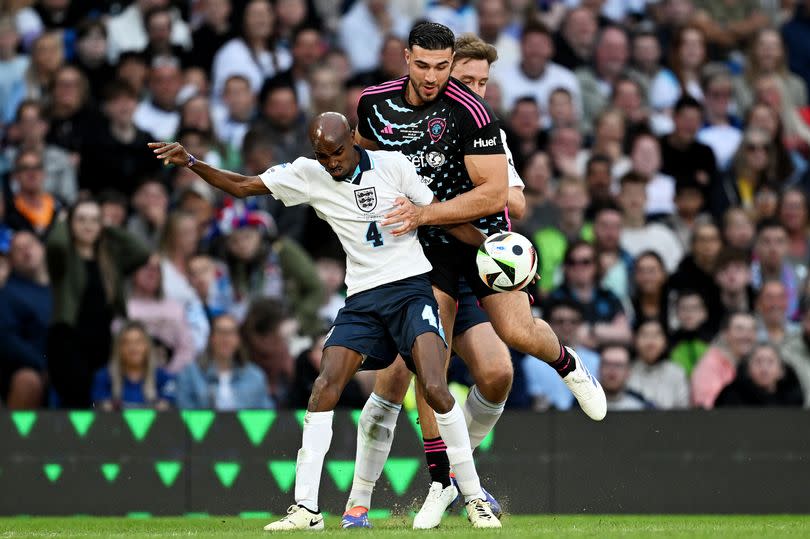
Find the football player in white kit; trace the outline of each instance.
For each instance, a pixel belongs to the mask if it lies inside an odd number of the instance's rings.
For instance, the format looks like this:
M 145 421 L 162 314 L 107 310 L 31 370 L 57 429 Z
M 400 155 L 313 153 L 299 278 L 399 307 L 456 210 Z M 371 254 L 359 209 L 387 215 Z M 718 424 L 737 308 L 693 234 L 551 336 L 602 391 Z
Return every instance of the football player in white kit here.
M 502 414 L 512 384 L 513 370 L 509 350 L 496 333 L 472 291 L 462 278 L 459 288 L 458 308 L 453 333 L 453 349 L 467 364 L 475 384 L 463 406 L 471 439 L 473 451 L 490 432 Z M 398 388 L 393 384 L 378 384 L 362 412 L 358 424 L 358 447 L 354 480 L 343 518 L 342 527 L 372 527 L 367 517 L 374 481 L 380 476 L 393 440 L 393 429 L 411 373 L 398 362 L 387 371 L 388 377 L 401 379 Z M 497 50 L 473 34 L 464 34 L 456 39 L 451 74 L 483 99 L 491 66 L 497 59 Z M 436 422 L 421 396 L 417 395 L 420 425 L 430 473 L 435 485 L 437 476 L 449 474 L 448 458 Z M 443 489 L 431 487 L 425 503 L 415 519 L 415 527 L 430 528 L 437 526 L 446 507 L 455 497 L 454 489 Z M 507 210 L 509 216 L 520 218 L 525 214 L 526 204 L 523 192 L 524 184 L 514 165 L 502 128 L 500 132 L 507 160 L 509 188 Z M 500 517 L 502 510 L 496 499 L 484 490 L 495 515 Z M 392 392 L 377 395 L 380 385 Z M 399 376 L 392 375 L 398 364 Z M 372 436 L 373 432 L 387 435 Z
M 316 160 L 304 158 L 272 167 L 259 176 L 246 176 L 212 167 L 189 154 L 179 143 L 154 142 L 149 144 L 157 158 L 178 166 L 186 166 L 210 184 L 236 197 L 270 194 L 288 206 L 307 203 L 334 229 L 347 255 L 347 299 L 326 339 L 320 373 L 314 384 L 303 426 L 302 446 L 297 455 L 295 504 L 289 507 L 286 516 L 264 527 L 267 531 L 323 529 L 324 525 L 318 504 L 318 493 L 324 458 L 331 444 L 333 411 L 346 384 L 358 369 L 377 369 L 389 366 L 399 354 L 418 377 L 449 451 L 460 489 L 465 497 L 469 518 L 475 527 L 500 528 L 500 523 L 485 500 L 475 468 L 463 411 L 448 390 L 445 373 L 445 343 L 437 305 L 427 274 L 431 269 L 415 233 L 394 236 L 381 223 L 401 196 L 420 206 L 429 205 L 435 197 L 406 157 L 396 152 L 365 150 L 353 144 L 354 134 L 345 117 L 337 113 L 323 113 L 313 120 L 309 133 Z M 470 225 L 456 225 L 449 232 L 472 245 L 480 244 L 481 234 Z

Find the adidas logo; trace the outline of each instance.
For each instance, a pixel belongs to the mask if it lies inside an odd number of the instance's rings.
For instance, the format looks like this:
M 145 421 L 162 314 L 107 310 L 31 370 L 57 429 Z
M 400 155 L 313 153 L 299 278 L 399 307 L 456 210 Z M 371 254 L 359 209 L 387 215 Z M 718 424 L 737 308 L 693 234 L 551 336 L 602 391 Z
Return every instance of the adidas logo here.
M 392 135 L 393 133 L 393 129 L 391 125 L 392 124 L 388 124 L 382 129 L 382 133 Z

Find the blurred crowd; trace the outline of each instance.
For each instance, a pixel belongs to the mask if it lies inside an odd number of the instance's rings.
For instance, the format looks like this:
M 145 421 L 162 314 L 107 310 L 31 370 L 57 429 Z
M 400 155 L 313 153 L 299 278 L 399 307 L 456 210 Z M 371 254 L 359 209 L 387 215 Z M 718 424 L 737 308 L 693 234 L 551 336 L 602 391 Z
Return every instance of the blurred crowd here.
M 303 408 L 317 374 L 325 335 L 344 301 L 345 258 L 334 235 L 309 207 L 286 208 L 270 197 L 235 201 L 208 186 L 186 167 L 164 167 L 146 146 L 150 140 L 176 140 L 209 164 L 252 175 L 311 152 L 305 131 L 311 116 L 337 110 L 356 123 L 356 105 L 363 88 L 407 74 L 403 52 L 412 23 L 427 18 L 479 36 L 498 49 L 485 96 L 498 115 L 525 186 L 527 214 L 512 226 L 538 246 L 541 279 L 532 290 L 536 310 L 600 377 L 612 410 L 810 405 L 810 166 L 810 0 L 8 0 L 0 8 L 0 400 L 11 409 L 38 408 Z M 515 381 L 509 407 L 569 410 L 574 399 L 552 368 L 514 353 Z M 347 388 L 340 405 L 360 408 L 373 385 L 373 373 L 360 373 Z M 463 387 L 469 376 L 455 357 L 449 377 Z

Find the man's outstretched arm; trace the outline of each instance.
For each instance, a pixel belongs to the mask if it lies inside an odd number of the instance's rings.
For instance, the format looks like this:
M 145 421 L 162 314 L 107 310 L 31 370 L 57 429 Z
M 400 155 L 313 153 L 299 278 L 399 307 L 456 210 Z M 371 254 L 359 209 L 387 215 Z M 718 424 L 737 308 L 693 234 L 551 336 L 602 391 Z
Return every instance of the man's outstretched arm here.
M 172 164 L 179 166 L 187 166 L 205 181 L 211 185 L 235 197 L 240 198 L 257 195 L 269 194 L 269 190 L 258 176 L 247 176 L 213 167 L 202 161 L 192 158 L 182 145 L 176 142 L 153 142 L 148 144 L 158 159 L 163 160 L 165 165 Z

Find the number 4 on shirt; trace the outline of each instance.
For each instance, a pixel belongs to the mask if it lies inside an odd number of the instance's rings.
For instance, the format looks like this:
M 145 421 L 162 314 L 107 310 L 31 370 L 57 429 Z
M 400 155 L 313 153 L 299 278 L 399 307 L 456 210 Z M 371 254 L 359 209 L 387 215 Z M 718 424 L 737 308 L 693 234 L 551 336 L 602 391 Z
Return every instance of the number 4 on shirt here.
M 373 247 L 379 247 L 384 245 L 383 237 L 377 226 L 376 222 L 372 221 L 369 225 L 366 236 L 366 241 L 371 242 Z

